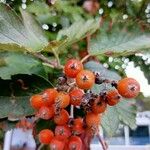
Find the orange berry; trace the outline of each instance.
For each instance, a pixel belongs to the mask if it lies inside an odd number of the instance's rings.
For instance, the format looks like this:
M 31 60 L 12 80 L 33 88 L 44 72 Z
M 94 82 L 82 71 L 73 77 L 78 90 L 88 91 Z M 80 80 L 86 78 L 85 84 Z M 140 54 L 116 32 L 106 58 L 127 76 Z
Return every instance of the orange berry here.
M 92 88 L 93 84 L 94 86 L 95 80 L 95 75 L 93 74 L 94 73 L 88 70 L 83 70 L 79 72 L 76 77 L 76 83 L 79 88 L 84 89 L 88 89 Z
M 54 122 L 58 125 L 65 125 L 69 120 L 69 113 L 64 109 L 62 109 L 59 114 L 55 115 L 54 118 Z
M 112 106 L 116 105 L 119 101 L 121 97 L 120 96 L 117 90 L 110 90 L 107 94 L 106 98 L 107 96 L 107 104 L 111 106 Z
M 71 78 L 75 78 L 78 73 L 82 70 L 83 70 L 83 64 L 78 60 L 74 59 L 70 59 L 69 62 L 68 60 L 64 68 L 64 71 L 67 76 Z
M 50 145 L 50 150 L 63 150 L 65 145 L 64 141 L 58 137 L 56 136 L 51 140 Z
M 38 115 L 39 113 L 39 117 L 46 120 L 51 119 L 54 115 L 54 106 L 49 107 L 45 106 L 42 106 L 39 110 Z
M 69 93 L 70 97 L 70 103 L 75 106 L 80 106 L 82 98 L 84 94 L 84 92 L 80 89 L 74 89 Z
M 140 90 L 140 85 L 139 84 L 135 79 L 131 78 L 125 78 L 123 79 L 118 82 L 117 89 L 120 95 L 126 98 L 134 98 L 139 94 Z
M 71 137 L 71 132 L 70 128 L 66 125 L 62 125 L 64 126 L 56 126 L 55 131 L 55 135 L 58 136 L 59 135 L 63 137 L 64 139 L 69 137 L 70 135 Z
M 98 127 L 100 123 L 100 115 L 98 114 L 94 114 L 96 113 L 89 112 L 86 116 L 86 123 L 88 127 Z
M 66 108 L 70 103 L 70 98 L 69 94 L 63 92 L 59 92 L 55 100 L 55 103 L 58 104 L 59 107 L 62 108 Z
M 80 137 L 76 136 L 71 136 L 73 137 L 70 137 L 68 144 L 68 150 L 81 150 L 82 148 L 82 141 Z
M 102 99 L 98 97 L 94 102 L 92 106 L 92 110 L 93 112 L 99 114 L 97 113 L 102 113 L 106 110 L 107 106 L 106 102 L 102 100 Z
M 43 129 L 45 130 L 40 131 L 39 135 L 38 135 L 40 143 L 45 144 L 49 144 L 54 136 L 54 135 L 52 131 L 48 129 Z
M 53 103 L 54 105 L 55 99 L 58 93 L 56 89 L 46 89 L 42 94 L 43 99 L 45 103 L 47 106 L 51 106 Z
M 76 135 L 78 135 L 84 132 L 83 125 L 83 119 L 81 118 L 78 118 L 74 119 L 74 120 L 72 128 L 72 132 Z
M 44 106 L 44 102 L 42 98 L 42 95 L 40 95 L 36 94 L 38 95 L 33 95 L 30 99 L 30 103 L 32 107 L 32 108 L 37 109 L 42 108 L 40 107 Z
M 81 118 L 78 118 L 74 119 L 73 125 L 74 123 L 74 125 L 83 126 L 83 119 Z

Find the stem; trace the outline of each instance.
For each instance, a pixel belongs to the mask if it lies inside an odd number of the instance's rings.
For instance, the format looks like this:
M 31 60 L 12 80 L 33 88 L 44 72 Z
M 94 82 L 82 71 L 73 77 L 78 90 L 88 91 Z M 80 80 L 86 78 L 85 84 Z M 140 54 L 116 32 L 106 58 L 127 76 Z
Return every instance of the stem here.
M 53 49 L 53 53 L 57 61 L 57 64 L 58 68 L 63 68 L 61 69 L 65 68 L 61 65 L 60 61 L 59 56 Z
M 103 140 L 102 137 L 98 134 L 97 133 L 97 137 L 102 146 L 103 150 L 107 150 L 108 148 L 108 147 L 105 141 L 104 142 L 104 138 Z
M 74 107 L 75 106 L 71 105 L 70 110 L 70 118 L 74 118 Z
M 82 57 L 81 63 L 82 63 L 88 59 L 91 55 L 89 54 L 87 55 L 83 58 Z
M 50 67 L 53 68 L 57 68 L 62 69 L 62 66 L 59 66 L 59 64 L 55 64 L 55 63 L 51 61 L 46 57 L 40 53 L 34 53 L 30 51 L 28 51 L 28 53 L 41 60 Z
M 37 150 L 41 150 L 44 146 L 44 144 L 40 144 L 40 145 Z
M 86 42 L 87 40 L 87 50 L 89 53 L 90 45 L 91 35 L 87 35 Z
M 90 43 L 91 35 L 87 35 L 86 39 L 87 45 L 87 52 L 89 52 L 90 48 Z M 90 54 L 86 55 L 84 58 L 83 57 L 81 61 L 82 63 L 90 57 Z

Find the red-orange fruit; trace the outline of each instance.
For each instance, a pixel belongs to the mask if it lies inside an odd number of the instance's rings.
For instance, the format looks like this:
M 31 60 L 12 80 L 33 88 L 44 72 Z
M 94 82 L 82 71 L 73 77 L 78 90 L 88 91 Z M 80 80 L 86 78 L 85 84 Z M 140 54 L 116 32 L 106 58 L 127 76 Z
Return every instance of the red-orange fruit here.
M 61 140 L 63 139 L 61 139 L 56 136 L 51 140 L 50 145 L 50 150 L 64 150 L 65 143 L 63 143 L 65 142 Z
M 76 77 L 76 83 L 79 88 L 84 89 L 88 89 L 92 88 L 95 82 L 95 75 L 93 74 L 94 73 L 88 70 L 83 70 L 79 72 Z
M 84 92 L 80 89 L 74 89 L 69 93 L 70 97 L 70 103 L 75 106 L 80 106 L 82 98 L 84 94 Z
M 55 115 L 54 118 L 54 122 L 58 125 L 65 125 L 69 120 L 69 113 L 64 109 L 62 109 L 59 114 Z
M 41 119 L 45 119 L 46 120 L 51 119 L 54 115 L 54 106 L 49 107 L 45 106 L 42 106 L 39 110 L 38 114 Z
M 83 70 L 83 65 L 79 60 L 75 59 L 70 59 L 70 61 L 69 59 L 65 65 L 64 70 L 64 71 L 67 76 L 71 78 L 75 78 L 78 73 L 82 70 Z
M 70 137 L 68 144 L 68 150 L 82 150 L 82 139 L 81 141 L 80 137 L 76 136 L 71 136 L 73 137 Z
M 51 89 L 46 89 L 42 94 L 43 99 L 45 103 L 47 106 L 51 106 L 53 103 L 54 105 L 55 99 L 58 93 L 56 89 L 50 88 Z
M 68 94 L 64 92 L 59 92 L 57 95 L 56 100 L 55 98 L 55 103 L 56 103 L 58 107 L 62 108 L 66 108 L 70 103 L 70 98 L 69 94 Z
M 98 127 L 100 124 L 100 115 L 98 114 L 94 114 L 96 113 L 89 112 L 86 116 L 85 120 L 86 118 L 86 125 L 89 127 Z
M 140 90 L 140 85 L 135 79 L 131 78 L 125 78 L 123 79 L 118 82 L 117 89 L 120 95 L 126 98 L 134 98 L 139 94 Z
M 104 101 L 102 101 L 104 100 L 98 97 L 94 102 L 92 106 L 92 110 L 93 112 L 99 114 L 97 113 L 102 113 L 106 110 L 107 106 L 107 103 Z
M 106 98 L 107 96 L 107 104 L 111 106 L 113 106 L 117 104 L 120 100 L 121 97 L 117 90 L 110 90 L 107 94 Z
M 67 138 L 71 136 L 71 132 L 70 128 L 66 125 L 61 125 L 63 126 L 56 126 L 55 131 L 55 135 L 58 136 L 59 135 L 63 137 L 63 138 Z
M 42 100 L 42 95 L 36 94 L 38 95 L 33 95 L 30 99 L 30 103 L 32 108 L 37 109 L 38 109 L 43 106 L 45 105 L 43 99 Z
M 38 135 L 40 143 L 45 144 L 49 144 L 54 136 L 54 135 L 52 131 L 48 129 L 43 129 L 45 130 L 40 131 L 39 135 Z

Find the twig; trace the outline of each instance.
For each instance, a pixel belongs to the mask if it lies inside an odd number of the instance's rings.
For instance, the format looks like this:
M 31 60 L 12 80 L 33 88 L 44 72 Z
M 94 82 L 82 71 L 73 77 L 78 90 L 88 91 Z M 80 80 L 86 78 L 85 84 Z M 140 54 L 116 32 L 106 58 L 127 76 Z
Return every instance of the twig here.
M 97 136 L 97 137 L 102 146 L 103 150 L 107 150 L 108 148 L 107 144 L 106 143 L 98 133 Z
M 75 106 L 71 105 L 70 110 L 70 118 L 74 118 L 74 107 Z
M 59 66 L 59 64 L 54 63 L 47 58 L 43 55 L 40 53 L 34 53 L 30 51 L 28 51 L 28 53 L 41 60 L 46 64 L 48 64 L 49 67 L 53 68 L 57 68 L 62 69 L 62 66 Z
M 40 144 L 40 145 L 37 150 L 41 150 L 44 146 L 44 144 Z
M 91 35 L 87 35 L 86 39 L 87 45 L 87 51 L 88 53 L 90 49 L 90 45 Z M 90 54 L 86 55 L 85 57 L 83 57 L 81 61 L 82 63 L 90 57 Z
M 61 69 L 65 68 L 61 65 L 60 61 L 59 56 L 53 49 L 53 53 L 57 61 L 57 64 L 58 68 L 63 68 Z
M 83 57 L 81 61 L 82 63 L 88 59 L 91 55 L 89 54 L 87 55 L 84 57 Z

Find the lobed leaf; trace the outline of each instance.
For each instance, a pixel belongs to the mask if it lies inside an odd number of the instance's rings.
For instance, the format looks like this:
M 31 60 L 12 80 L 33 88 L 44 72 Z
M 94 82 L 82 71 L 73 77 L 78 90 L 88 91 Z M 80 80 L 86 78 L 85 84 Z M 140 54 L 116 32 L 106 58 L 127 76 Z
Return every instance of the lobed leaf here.
M 29 55 L 20 53 L 4 52 L 2 53 L 0 53 L 0 57 L 5 63 L 4 65 L 0 66 L 0 77 L 3 79 L 11 79 L 12 74 L 13 75 L 20 74 L 27 74 L 29 75 L 36 74 L 43 77 L 47 78 L 47 75 L 41 62 L 38 60 Z
M 33 94 L 42 92 L 43 90 L 52 86 L 50 82 L 40 77 L 33 75 L 35 76 L 23 75 L 16 75 L 18 76 L 13 76 L 11 80 L 4 80 L 0 79 L 0 86 L 1 84 L 0 91 L 0 119 L 7 118 L 12 121 L 20 118 L 26 116 L 33 115 L 34 112 L 31 106 L 30 105 L 30 98 Z
M 111 31 L 103 30 L 101 29 L 96 37 L 96 39 L 92 39 L 91 41 L 89 53 L 92 55 L 104 55 L 102 54 L 111 55 L 122 55 L 120 56 L 133 54 L 141 51 L 149 51 L 150 45 L 150 34 L 145 32 L 141 32 L 140 30 L 132 28 L 129 32 L 129 29 L 125 29 L 124 27 L 120 28 L 119 29 L 119 24 L 115 24 L 112 28 Z M 135 26 L 135 24 L 132 25 Z
M 74 22 L 69 28 L 63 29 L 58 32 L 57 40 L 60 40 L 67 36 L 68 40 L 67 39 L 67 44 L 70 45 L 82 39 L 88 35 L 94 33 L 99 27 L 99 22 L 98 20 L 90 19 L 86 21 L 82 21 L 84 20 Z
M 9 50 L 4 47 L 9 47 L 9 49 L 15 50 L 15 48 L 24 47 L 23 50 L 30 48 L 36 51 L 40 51 L 44 46 L 48 44 L 48 42 L 39 26 L 37 24 L 32 17 L 28 13 L 23 10 L 21 10 L 23 20 L 19 18 L 15 12 L 8 6 L 1 3 L 0 4 L 0 45 L 0 49 L 2 49 Z M 11 43 L 12 45 L 9 44 Z

